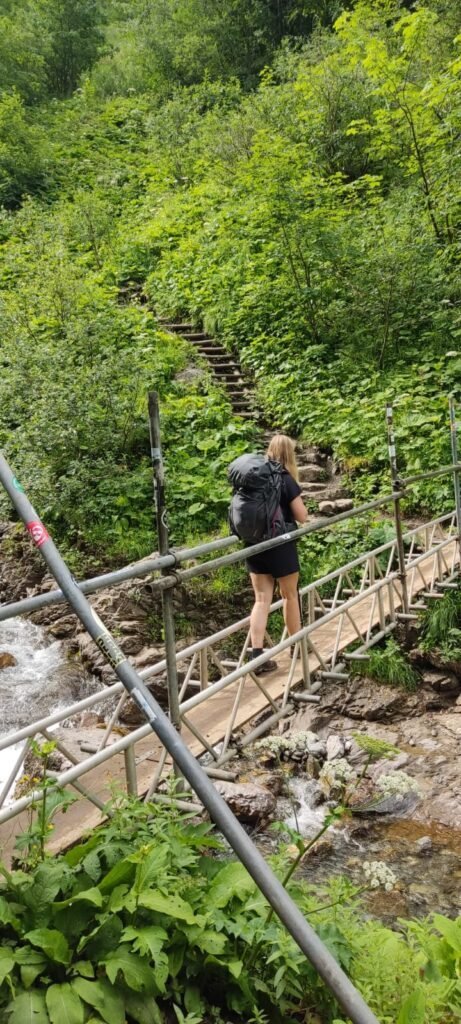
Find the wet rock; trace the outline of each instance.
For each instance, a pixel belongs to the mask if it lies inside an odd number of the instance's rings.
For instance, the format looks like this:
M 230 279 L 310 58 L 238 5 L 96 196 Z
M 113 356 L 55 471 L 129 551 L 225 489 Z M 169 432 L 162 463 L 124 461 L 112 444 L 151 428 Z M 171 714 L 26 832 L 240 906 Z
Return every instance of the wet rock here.
M 433 650 L 426 652 L 417 648 L 410 652 L 410 661 L 417 665 L 424 666 L 429 665 L 441 671 L 446 675 L 452 673 L 458 678 L 461 685 L 461 660 L 457 659 L 445 659 L 437 650 Z
M 262 786 L 248 783 L 236 783 L 217 781 L 215 787 L 239 820 L 244 823 L 254 825 L 269 820 L 276 810 L 276 797 Z
M 306 763 L 305 769 L 308 776 L 314 779 L 318 779 L 320 771 L 320 765 L 318 760 L 311 754 L 309 754 Z
M 335 735 L 330 735 L 326 742 L 326 752 L 327 760 L 333 760 L 337 758 L 343 757 L 345 750 L 344 740 L 340 737 Z
M 100 720 L 97 712 L 87 711 L 82 714 L 79 723 L 80 727 L 85 728 L 96 728 L 98 725 Z
M 16 666 L 17 662 L 16 658 L 9 652 L 2 652 L 0 655 L 0 670 L 7 668 Z
M 74 635 L 76 625 L 76 621 L 75 617 L 68 616 L 70 617 L 65 617 L 50 625 L 48 631 L 55 639 L 66 639 Z
M 147 647 L 143 647 L 133 659 L 133 663 L 137 669 L 140 669 L 154 665 L 163 658 L 164 652 L 162 648 L 151 646 Z
M 448 693 L 454 692 L 458 693 L 460 688 L 461 682 L 454 673 L 450 673 L 440 670 L 427 670 L 422 674 L 423 682 L 437 692 Z
M 424 836 L 417 840 L 415 845 L 417 849 L 418 855 L 422 856 L 426 856 L 432 851 L 433 845 L 431 838 L 428 836 Z

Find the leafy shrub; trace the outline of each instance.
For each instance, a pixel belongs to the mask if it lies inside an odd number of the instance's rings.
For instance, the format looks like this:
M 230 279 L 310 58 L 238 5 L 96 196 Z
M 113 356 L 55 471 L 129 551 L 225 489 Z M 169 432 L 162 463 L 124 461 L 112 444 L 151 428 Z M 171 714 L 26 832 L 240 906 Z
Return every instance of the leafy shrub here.
M 370 650 L 367 660 L 359 663 L 355 669 L 356 674 L 364 675 L 378 682 L 395 687 L 400 687 L 405 690 L 411 692 L 417 689 L 418 681 L 418 675 L 409 664 L 396 641 L 391 637 L 386 642 L 383 648 Z
M 289 1024 L 314 1011 L 326 1022 L 338 1016 L 331 998 L 308 961 L 274 917 L 268 920 L 268 906 L 242 865 L 225 858 L 209 824 L 197 824 L 175 810 L 120 800 L 109 823 L 87 840 L 58 858 L 46 859 L 30 872 L 1 870 L 0 905 L 2 944 L 0 959 L 0 1013 L 7 1024 L 21 1024 L 35 1016 L 45 1024 L 61 1024 L 63 1019 L 111 1024 L 160 1024 L 174 1007 L 178 1020 L 212 1021 L 251 1019 Z M 349 885 L 338 879 L 323 893 L 301 881 L 292 883 L 292 894 L 329 948 L 346 969 L 380 1019 L 392 1021 L 417 989 L 423 1010 L 415 1019 L 422 1024 L 446 1024 L 448 1011 L 461 1007 L 459 980 L 460 925 L 436 914 L 432 922 L 402 923 L 400 935 L 371 920 L 363 921 L 356 906 L 347 907 Z M 290 857 L 282 852 L 273 866 L 285 875 Z
M 432 601 L 422 618 L 422 636 L 421 649 L 427 651 L 437 649 L 447 660 L 461 658 L 461 589 L 447 591 L 443 597 Z

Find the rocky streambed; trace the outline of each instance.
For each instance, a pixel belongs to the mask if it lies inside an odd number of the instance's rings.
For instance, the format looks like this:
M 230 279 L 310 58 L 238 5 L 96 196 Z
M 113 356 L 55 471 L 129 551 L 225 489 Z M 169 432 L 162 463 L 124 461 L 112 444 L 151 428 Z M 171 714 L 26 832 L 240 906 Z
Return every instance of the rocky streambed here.
M 339 804 L 347 804 L 347 812 L 314 845 L 297 870 L 315 886 L 334 876 L 343 875 L 355 889 L 365 889 L 362 896 L 370 913 L 390 922 L 399 917 L 423 916 L 433 910 L 453 916 L 461 912 L 460 888 L 461 876 L 461 683 L 444 694 L 439 685 L 444 675 L 439 670 L 412 695 L 362 678 L 351 681 L 347 687 L 326 684 L 318 704 L 310 705 L 282 724 L 278 732 L 258 742 L 239 763 L 241 789 L 258 784 L 261 804 L 255 795 L 256 814 L 251 820 L 247 804 L 242 816 L 237 791 L 233 795 L 234 810 L 254 827 L 258 842 L 267 853 L 276 850 L 281 837 L 268 826 L 269 819 L 283 822 L 308 840 L 320 831 L 328 814 Z M 384 878 L 393 884 L 379 884 L 380 871 Z M 372 884 L 376 871 L 379 881 Z

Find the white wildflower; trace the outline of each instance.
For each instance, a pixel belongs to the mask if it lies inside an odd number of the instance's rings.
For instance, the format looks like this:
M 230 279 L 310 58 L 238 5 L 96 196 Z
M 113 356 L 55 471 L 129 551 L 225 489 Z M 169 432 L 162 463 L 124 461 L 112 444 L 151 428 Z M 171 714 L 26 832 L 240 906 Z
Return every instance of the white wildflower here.
M 409 793 L 413 793 L 420 794 L 420 789 L 416 780 L 411 777 L 406 773 L 402 771 L 392 771 L 382 775 L 377 780 L 377 785 L 384 797 L 399 796 L 403 796 Z
M 382 887 L 386 891 L 391 891 L 397 882 L 397 877 L 389 866 L 384 861 L 364 861 L 363 866 L 364 874 L 370 888 L 374 889 Z

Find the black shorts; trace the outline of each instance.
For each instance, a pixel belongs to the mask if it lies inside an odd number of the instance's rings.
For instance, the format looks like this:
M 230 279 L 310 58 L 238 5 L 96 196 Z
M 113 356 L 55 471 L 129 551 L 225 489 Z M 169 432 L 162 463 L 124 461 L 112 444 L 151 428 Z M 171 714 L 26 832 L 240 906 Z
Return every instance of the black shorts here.
M 251 557 L 246 560 L 246 564 L 250 573 L 271 575 L 276 579 L 298 572 L 300 568 L 296 542 L 289 542 L 278 547 L 264 551 Z

